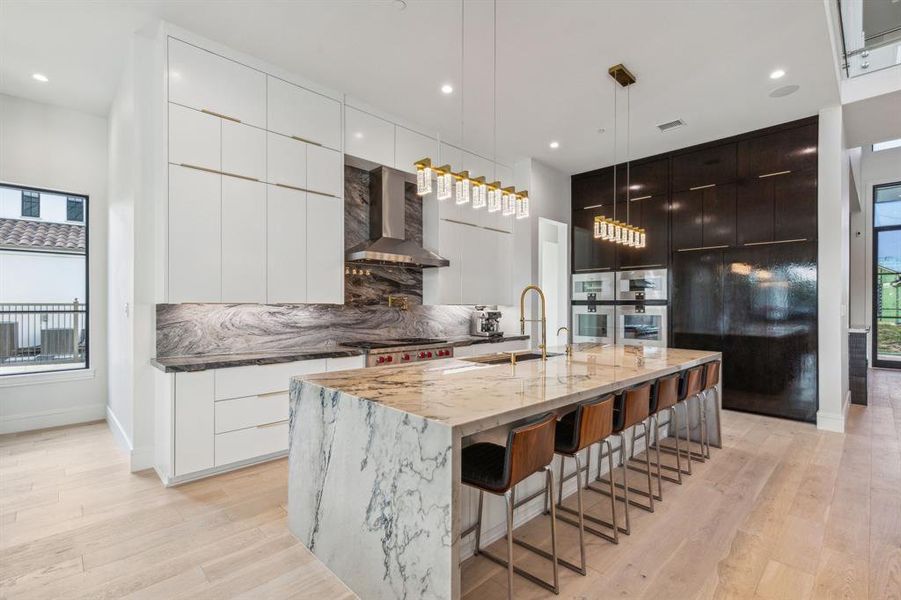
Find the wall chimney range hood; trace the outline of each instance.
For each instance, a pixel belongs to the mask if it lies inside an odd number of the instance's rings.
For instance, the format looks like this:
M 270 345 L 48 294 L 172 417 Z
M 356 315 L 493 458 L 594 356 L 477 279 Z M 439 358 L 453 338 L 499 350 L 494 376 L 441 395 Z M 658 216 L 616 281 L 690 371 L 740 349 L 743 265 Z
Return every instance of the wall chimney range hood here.
M 384 166 L 370 171 L 370 239 L 347 250 L 344 258 L 349 263 L 388 265 L 423 268 L 440 267 L 449 266 L 449 261 L 437 254 L 405 239 L 405 193 L 406 173 Z

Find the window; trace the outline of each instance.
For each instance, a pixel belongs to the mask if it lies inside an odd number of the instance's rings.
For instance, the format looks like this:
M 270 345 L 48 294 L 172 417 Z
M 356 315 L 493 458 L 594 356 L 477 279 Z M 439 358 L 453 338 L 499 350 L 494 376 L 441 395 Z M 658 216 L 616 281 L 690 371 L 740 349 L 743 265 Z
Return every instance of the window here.
M 67 221 L 84 222 L 84 202 L 83 198 L 75 197 L 68 197 L 66 209 L 67 211 Z
M 27 190 L 22 190 L 21 195 L 21 213 L 22 217 L 27 217 L 40 218 L 40 193 L 35 191 Z
M 874 227 L 881 227 L 901 225 L 901 183 L 878 186 L 874 187 Z
M 90 304 L 88 280 L 89 222 L 89 196 L 0 183 L 0 209 L 7 207 L 6 215 L 0 213 L 0 350 L 0 378 L 58 371 L 89 369 L 90 351 Z M 22 217 L 15 210 L 20 203 Z

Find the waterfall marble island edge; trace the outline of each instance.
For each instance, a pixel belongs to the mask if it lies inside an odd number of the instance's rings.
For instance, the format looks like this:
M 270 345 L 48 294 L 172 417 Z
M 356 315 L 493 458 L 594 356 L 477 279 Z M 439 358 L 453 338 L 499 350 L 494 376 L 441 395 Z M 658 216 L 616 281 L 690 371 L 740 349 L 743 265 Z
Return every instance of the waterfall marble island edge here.
M 460 531 L 469 523 L 461 523 L 460 451 L 474 437 L 500 431 L 521 420 L 722 357 L 718 352 L 661 348 L 631 348 L 578 344 L 570 360 L 564 355 L 512 364 L 489 365 L 454 359 L 400 367 L 346 371 L 291 379 L 288 511 L 291 531 L 356 593 L 365 598 L 459 598 Z M 719 445 L 719 398 L 709 417 L 712 444 Z

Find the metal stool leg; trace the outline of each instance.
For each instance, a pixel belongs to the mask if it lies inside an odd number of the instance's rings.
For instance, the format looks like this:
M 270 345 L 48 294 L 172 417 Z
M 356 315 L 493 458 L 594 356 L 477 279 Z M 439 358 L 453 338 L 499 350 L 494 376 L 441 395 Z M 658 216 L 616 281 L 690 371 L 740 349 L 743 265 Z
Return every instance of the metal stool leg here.
M 654 448 L 657 454 L 659 469 L 675 473 L 676 477 L 661 474 L 659 478 L 681 485 L 682 483 L 682 474 L 689 474 L 687 470 L 681 468 L 681 444 L 678 412 L 675 405 L 666 409 L 669 413 L 669 421 L 665 424 L 669 426 L 674 435 L 675 447 L 671 447 L 660 443 L 659 430 L 661 426 L 659 422 L 659 413 L 654 415 L 656 424 Z M 661 452 L 676 456 L 676 467 L 664 464 L 658 459 Z M 662 493 L 661 491 L 656 499 L 661 500 Z
M 480 544 L 481 536 L 481 528 L 483 512 L 484 494 L 483 490 L 479 490 L 478 501 L 478 508 L 475 535 L 475 547 L 474 554 L 477 555 L 481 552 Z
M 506 528 L 507 550 L 507 569 L 508 591 L 508 600 L 513 600 L 513 580 L 514 576 L 513 549 L 513 530 L 514 526 L 513 519 L 513 504 L 512 489 L 504 494 L 506 505 Z

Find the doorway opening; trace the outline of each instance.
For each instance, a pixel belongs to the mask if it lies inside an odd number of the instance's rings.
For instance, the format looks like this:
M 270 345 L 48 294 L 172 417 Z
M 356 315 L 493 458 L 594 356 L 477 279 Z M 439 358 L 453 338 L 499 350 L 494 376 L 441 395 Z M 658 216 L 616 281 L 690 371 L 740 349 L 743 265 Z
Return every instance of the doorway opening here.
M 873 363 L 875 367 L 901 368 L 901 182 L 874 186 L 873 259 Z

